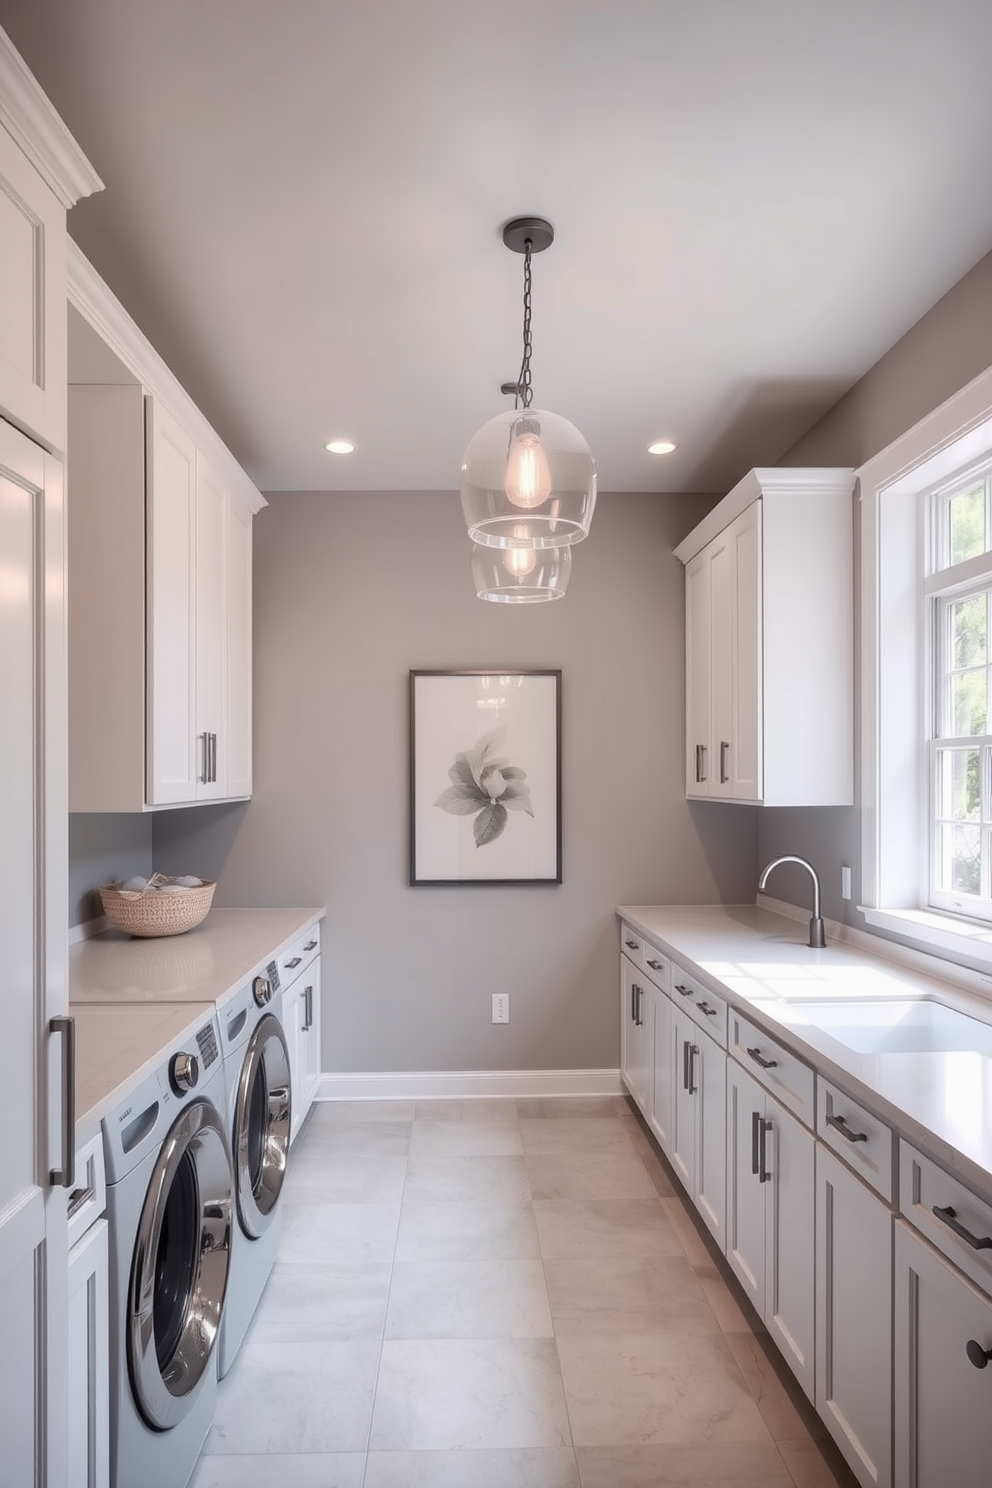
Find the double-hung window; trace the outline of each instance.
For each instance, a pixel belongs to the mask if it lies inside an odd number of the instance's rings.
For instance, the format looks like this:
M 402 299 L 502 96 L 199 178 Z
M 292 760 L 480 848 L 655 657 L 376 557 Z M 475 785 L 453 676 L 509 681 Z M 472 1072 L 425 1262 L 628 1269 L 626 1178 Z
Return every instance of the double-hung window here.
M 861 517 L 861 622 L 860 627 L 862 880 L 860 905 L 867 923 L 927 949 L 987 971 L 992 969 L 992 368 L 858 470 Z

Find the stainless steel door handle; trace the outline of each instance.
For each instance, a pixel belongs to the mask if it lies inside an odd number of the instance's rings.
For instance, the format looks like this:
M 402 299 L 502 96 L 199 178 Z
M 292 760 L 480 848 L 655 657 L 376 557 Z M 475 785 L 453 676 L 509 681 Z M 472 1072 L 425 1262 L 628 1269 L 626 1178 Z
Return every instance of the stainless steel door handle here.
M 305 1021 L 303 1027 L 305 1031 L 309 1031 L 313 1025 L 313 986 L 308 986 L 304 989 L 305 1011 Z
M 50 1180 L 53 1186 L 60 1186 L 71 1190 L 75 1183 L 75 1023 L 71 1016 L 61 1015 L 51 1018 L 49 1025 L 50 1032 L 60 1034 L 62 1038 L 61 1054 L 62 1100 L 61 1123 L 61 1167 L 50 1170 Z
M 727 768 L 727 756 L 729 751 L 730 745 L 728 741 L 721 741 L 720 746 L 720 783 L 727 783 L 729 779 Z

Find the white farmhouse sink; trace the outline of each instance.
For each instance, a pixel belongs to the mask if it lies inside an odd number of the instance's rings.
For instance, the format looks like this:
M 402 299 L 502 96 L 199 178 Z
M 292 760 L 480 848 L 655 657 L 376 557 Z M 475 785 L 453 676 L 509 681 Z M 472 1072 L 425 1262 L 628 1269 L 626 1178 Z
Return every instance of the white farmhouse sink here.
M 933 1000 L 839 1000 L 821 1001 L 805 1000 L 791 1004 L 789 1021 L 793 1026 L 812 1025 L 855 1052 L 864 1054 L 950 1052 L 972 1051 L 992 1056 L 992 1026 Z

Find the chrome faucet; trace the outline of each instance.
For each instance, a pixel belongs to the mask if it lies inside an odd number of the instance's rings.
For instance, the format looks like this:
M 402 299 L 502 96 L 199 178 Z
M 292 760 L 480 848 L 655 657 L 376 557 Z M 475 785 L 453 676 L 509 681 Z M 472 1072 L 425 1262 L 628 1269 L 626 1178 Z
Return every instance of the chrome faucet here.
M 813 883 L 813 897 L 812 916 L 809 923 L 809 946 L 815 948 L 825 948 L 824 924 L 821 915 L 821 890 L 819 878 L 813 866 L 804 858 L 794 855 L 784 855 L 773 860 L 762 871 L 758 885 L 759 892 L 764 891 L 770 872 L 782 863 L 796 863 L 805 868 L 811 876 Z

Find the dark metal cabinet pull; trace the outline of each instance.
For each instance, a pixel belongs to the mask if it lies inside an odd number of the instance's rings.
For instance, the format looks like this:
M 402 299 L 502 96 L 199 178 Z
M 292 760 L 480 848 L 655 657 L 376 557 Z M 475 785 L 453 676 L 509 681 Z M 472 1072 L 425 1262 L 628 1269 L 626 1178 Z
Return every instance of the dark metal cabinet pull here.
M 768 1120 L 760 1120 L 759 1167 L 758 1173 L 759 1183 L 764 1183 L 770 1180 L 772 1176 L 767 1167 L 767 1149 L 766 1145 L 767 1133 L 772 1129 L 772 1122 Z
M 635 950 L 639 949 L 639 943 L 633 940 L 629 939 L 625 941 L 625 945 L 630 949 Z
M 949 1206 L 945 1208 L 934 1205 L 932 1211 L 936 1217 L 975 1250 L 992 1249 L 992 1237 L 988 1236 L 981 1238 L 975 1236 L 962 1225 L 957 1219 L 955 1210 Z
M 315 949 L 318 943 L 317 939 L 311 939 L 304 947 L 304 951 L 307 952 L 311 950 Z
M 60 1015 L 50 1019 L 49 1026 L 50 1032 L 62 1035 L 62 1054 L 61 1067 L 62 1081 L 61 1138 L 61 1166 L 50 1171 L 50 1180 L 53 1186 L 60 1186 L 70 1190 L 75 1186 L 75 1022 L 71 1016 Z
M 301 964 L 302 958 L 301 956 L 295 956 L 286 963 L 286 969 L 292 969 Z
M 985 1350 L 978 1341 L 971 1339 L 966 1343 L 966 1353 L 971 1364 L 978 1369 L 985 1369 L 992 1358 L 992 1349 Z
M 683 1039 L 683 1089 L 689 1091 L 689 1075 L 688 1071 L 689 1059 L 689 1042 Z
M 763 1058 L 758 1048 L 747 1047 L 746 1052 L 761 1068 L 766 1069 L 777 1067 L 777 1061 Z
M 698 743 L 695 747 L 695 777 L 697 783 L 704 783 L 707 779 L 705 771 L 705 765 L 706 745 Z
M 695 1094 L 698 1090 L 698 1086 L 695 1082 L 695 1058 L 699 1051 L 698 1046 L 687 1044 L 688 1052 L 688 1078 L 687 1089 L 689 1094 Z
M 727 755 L 729 751 L 730 745 L 728 741 L 721 741 L 720 746 L 720 783 L 727 783 L 729 779 L 729 775 L 727 771 Z
M 717 1016 L 718 1010 L 709 1006 L 705 1001 L 697 1001 L 697 1007 L 707 1016 Z
M 305 1021 L 303 1027 L 303 1031 L 309 1031 L 313 1026 L 313 986 L 308 986 L 304 989 L 305 1011 Z
M 760 1169 L 760 1133 L 761 1115 L 759 1111 L 752 1111 L 751 1151 L 751 1170 L 753 1175 L 758 1176 Z
M 638 1027 L 642 1026 L 643 1021 L 641 1017 L 641 1008 L 642 988 L 638 985 L 634 985 L 635 1001 L 635 1022 Z
M 675 984 L 675 990 L 684 997 L 686 997 L 694 995 L 692 988 L 683 984 Z
M 656 960 L 648 959 L 647 962 L 648 967 L 659 972 L 664 972 L 664 964 Z
M 631 1021 L 636 1024 L 636 995 L 637 991 L 636 984 L 631 983 Z
M 831 1114 L 826 1117 L 826 1124 L 840 1132 L 850 1143 L 868 1142 L 868 1137 L 866 1133 L 854 1131 L 848 1126 L 844 1117 Z

